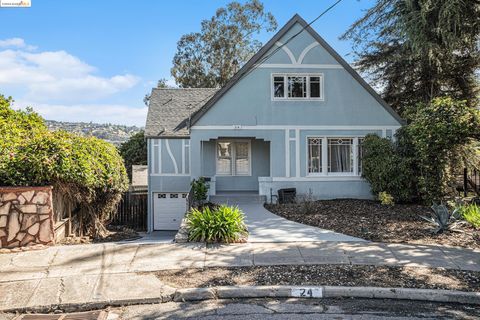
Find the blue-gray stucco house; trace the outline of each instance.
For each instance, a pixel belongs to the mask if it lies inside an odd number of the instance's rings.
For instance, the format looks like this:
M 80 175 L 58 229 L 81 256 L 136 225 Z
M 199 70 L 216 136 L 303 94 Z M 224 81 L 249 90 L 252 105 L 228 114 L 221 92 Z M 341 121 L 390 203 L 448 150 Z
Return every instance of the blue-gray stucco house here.
M 372 198 L 369 185 L 362 177 L 361 147 L 362 139 L 366 134 L 375 133 L 384 137 L 392 137 L 403 121 L 354 70 L 299 16 L 295 15 L 222 89 L 153 89 L 145 129 L 148 146 L 149 231 L 160 229 L 174 229 L 178 227 L 180 217 L 185 211 L 185 198 L 193 178 L 210 177 L 210 194 L 250 191 L 269 197 L 281 188 L 296 188 L 298 194 L 312 193 L 316 198 Z

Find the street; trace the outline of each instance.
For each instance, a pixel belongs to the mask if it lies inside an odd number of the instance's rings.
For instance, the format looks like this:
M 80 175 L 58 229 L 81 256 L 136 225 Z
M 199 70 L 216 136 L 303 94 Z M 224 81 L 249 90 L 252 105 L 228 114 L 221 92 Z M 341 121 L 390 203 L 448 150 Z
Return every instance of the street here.
M 280 299 L 251 299 L 247 300 L 226 300 L 208 301 L 193 303 L 183 303 L 173 302 L 149 305 L 137 305 L 121 308 L 114 308 L 106 310 L 109 315 L 103 319 L 114 320 L 180 319 L 300 319 L 304 320 L 309 319 L 417 319 L 478 319 L 480 315 L 480 309 L 467 305 L 404 301 L 373 299 L 324 299 L 318 300 Z M 29 320 L 38 319 L 38 315 L 20 316 L 0 314 L 0 320 L 24 319 Z M 62 315 L 57 313 L 49 319 L 59 319 Z M 96 319 L 98 318 L 85 316 L 80 319 Z M 74 317 L 65 317 L 65 319 L 73 319 Z

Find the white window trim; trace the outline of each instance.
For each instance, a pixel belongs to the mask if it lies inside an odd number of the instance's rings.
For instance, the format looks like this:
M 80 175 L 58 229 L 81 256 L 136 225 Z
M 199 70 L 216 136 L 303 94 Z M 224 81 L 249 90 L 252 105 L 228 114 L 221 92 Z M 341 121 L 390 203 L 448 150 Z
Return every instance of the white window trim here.
M 307 135 L 305 138 L 305 178 L 332 177 L 361 177 L 361 173 L 358 172 L 358 164 L 360 160 L 358 157 L 358 143 L 359 139 L 364 139 L 364 136 L 360 136 L 344 135 L 340 136 L 336 135 Z M 353 139 L 352 143 L 353 168 L 353 172 L 328 172 L 328 139 L 340 139 L 342 138 Z M 309 160 L 308 155 L 308 142 L 309 138 L 318 138 L 322 140 L 322 171 L 318 173 L 310 173 L 309 171 L 308 164 Z
M 274 101 L 324 101 L 325 92 L 324 87 L 324 73 L 271 73 L 271 100 Z M 294 98 L 288 97 L 287 77 L 307 77 L 306 87 L 307 97 L 301 98 L 296 97 Z M 274 97 L 274 77 L 284 77 L 284 97 Z M 320 97 L 310 97 L 310 77 L 320 77 Z
M 251 145 L 251 141 L 243 139 L 219 139 L 215 141 L 215 171 L 216 176 L 227 177 L 237 176 L 240 177 L 245 177 L 252 176 L 252 164 L 251 157 L 252 159 Z M 217 165 L 218 163 L 218 142 L 228 142 L 232 143 L 241 142 L 248 142 L 248 174 L 241 174 L 239 175 L 235 173 L 236 169 L 235 167 L 236 153 L 236 147 L 232 148 L 231 165 L 231 174 L 227 174 L 219 173 Z

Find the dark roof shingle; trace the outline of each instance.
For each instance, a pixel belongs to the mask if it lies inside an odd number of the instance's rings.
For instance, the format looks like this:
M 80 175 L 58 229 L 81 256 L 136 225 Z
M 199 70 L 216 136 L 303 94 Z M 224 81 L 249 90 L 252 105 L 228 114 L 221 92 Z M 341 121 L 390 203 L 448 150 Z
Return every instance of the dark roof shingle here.
M 206 88 L 153 88 L 151 94 L 145 130 L 145 137 L 158 137 L 162 136 L 177 137 L 183 137 L 189 135 L 187 126 L 189 117 L 206 103 L 218 89 Z

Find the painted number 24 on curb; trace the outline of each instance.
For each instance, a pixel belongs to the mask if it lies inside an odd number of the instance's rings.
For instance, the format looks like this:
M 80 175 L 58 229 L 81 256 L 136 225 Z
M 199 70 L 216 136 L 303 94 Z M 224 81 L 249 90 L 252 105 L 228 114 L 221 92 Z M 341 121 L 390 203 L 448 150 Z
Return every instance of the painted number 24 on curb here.
M 322 288 L 293 288 L 295 289 L 291 289 L 291 295 L 292 297 L 311 298 L 320 298 L 324 295 L 323 294 Z

